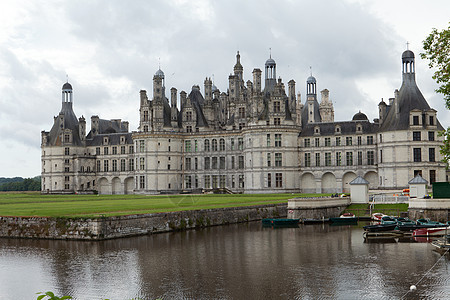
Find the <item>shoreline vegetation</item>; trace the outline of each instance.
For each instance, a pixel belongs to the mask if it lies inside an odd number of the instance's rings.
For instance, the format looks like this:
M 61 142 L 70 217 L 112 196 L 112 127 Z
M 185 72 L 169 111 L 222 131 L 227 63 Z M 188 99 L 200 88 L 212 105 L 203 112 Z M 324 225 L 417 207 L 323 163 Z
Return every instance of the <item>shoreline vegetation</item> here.
M 287 199 L 298 197 L 326 197 L 332 194 L 235 194 L 231 195 L 225 194 L 208 194 L 202 195 L 192 194 L 170 195 L 42 195 L 38 193 L 22 192 L 6 193 L 0 193 L 0 216 L 17 217 L 46 217 L 69 218 L 87 218 L 121 216 L 128 215 L 170 212 L 248 206 L 270 204 L 278 204 L 287 203 Z M 372 212 L 391 210 L 393 213 L 407 211 L 409 204 L 376 204 Z M 357 212 L 357 216 L 369 215 L 369 204 L 352 204 L 345 211 Z

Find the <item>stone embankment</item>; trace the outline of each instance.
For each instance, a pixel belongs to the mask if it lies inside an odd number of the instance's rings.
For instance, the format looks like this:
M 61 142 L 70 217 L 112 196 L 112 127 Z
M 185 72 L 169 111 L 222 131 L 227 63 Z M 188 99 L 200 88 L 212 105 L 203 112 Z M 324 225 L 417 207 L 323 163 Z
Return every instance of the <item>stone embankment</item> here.
M 285 217 L 287 213 L 287 204 L 278 204 L 274 205 L 266 205 L 239 207 L 159 213 L 95 218 L 59 218 L 37 217 L 0 217 L 0 237 L 26 238 L 55 239 L 92 240 L 101 240 L 165 232 L 230 224 L 259 220 L 270 217 Z

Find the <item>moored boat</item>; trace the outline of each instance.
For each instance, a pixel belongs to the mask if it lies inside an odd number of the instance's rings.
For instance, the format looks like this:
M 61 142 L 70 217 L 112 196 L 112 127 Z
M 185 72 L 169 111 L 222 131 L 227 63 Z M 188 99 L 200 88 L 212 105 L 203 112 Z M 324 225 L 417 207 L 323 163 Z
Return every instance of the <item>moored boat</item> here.
M 267 218 L 262 220 L 263 225 L 274 226 L 294 226 L 298 225 L 299 221 L 299 219 L 295 219 L 279 218 Z
M 413 236 L 443 236 L 450 232 L 450 227 L 433 227 L 431 228 L 420 228 L 413 231 Z
M 381 218 L 386 215 L 382 213 L 373 213 L 372 216 L 372 220 L 377 221 L 381 221 Z
M 381 232 L 392 231 L 396 229 L 397 224 L 376 224 L 374 225 L 367 225 L 363 227 L 365 231 L 370 232 Z
M 351 213 L 345 213 L 340 216 L 341 217 L 330 218 L 329 220 L 334 224 L 357 224 L 357 219 L 355 215 Z

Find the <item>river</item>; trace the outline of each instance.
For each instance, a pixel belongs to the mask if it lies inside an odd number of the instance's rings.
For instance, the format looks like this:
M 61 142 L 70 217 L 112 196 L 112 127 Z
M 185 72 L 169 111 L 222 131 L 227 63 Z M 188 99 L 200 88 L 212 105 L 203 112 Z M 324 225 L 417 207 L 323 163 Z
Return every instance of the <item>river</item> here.
M 0 239 L 0 299 L 36 299 L 36 292 L 51 291 L 60 296 L 69 295 L 76 299 L 167 299 L 402 299 L 448 299 L 450 292 L 450 255 L 441 257 L 429 243 L 420 243 L 407 239 L 386 239 L 364 240 L 362 226 L 301 225 L 297 228 L 262 228 L 260 221 L 251 223 L 214 227 L 203 229 L 111 240 L 98 242 L 12 239 Z M 408 293 L 411 285 L 417 283 L 417 291 Z

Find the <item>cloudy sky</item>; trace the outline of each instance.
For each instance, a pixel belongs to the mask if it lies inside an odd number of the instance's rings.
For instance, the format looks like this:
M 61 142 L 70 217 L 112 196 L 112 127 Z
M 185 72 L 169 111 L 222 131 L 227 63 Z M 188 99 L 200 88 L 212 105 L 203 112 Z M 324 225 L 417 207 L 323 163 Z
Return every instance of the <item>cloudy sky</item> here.
M 409 41 L 409 48 L 416 53 L 416 77 L 419 87 L 431 106 L 438 110 L 438 117 L 444 126 L 450 126 L 450 112 L 445 110 L 442 96 L 435 93 L 436 86 L 426 62 L 419 58 L 423 41 L 433 27 L 440 29 L 447 28 L 449 23 L 450 2 L 446 0 L 425 2 L 418 0 L 405 1 L 387 0 L 349 0 L 311 1 L 301 0 L 207 1 L 191 0 L 159 1 L 87 0 L 69 1 L 47 0 L 1 0 L 0 8 L 0 177 L 32 177 L 40 174 L 40 131 L 50 129 L 61 107 L 61 88 L 67 77 L 74 89 L 74 111 L 78 117 L 97 115 L 105 119 L 118 118 L 129 121 L 131 130 L 138 129 L 139 89 L 152 90 L 152 77 L 159 65 L 166 75 L 166 91 L 173 87 L 189 92 L 194 83 L 202 86 L 205 77 L 213 77 L 217 87 L 224 92 L 227 87 L 227 79 L 234 66 L 236 51 L 240 50 L 245 80 L 252 80 L 252 69 L 263 68 L 270 49 L 277 64 L 277 74 L 286 84 L 291 78 L 297 82 L 296 91 L 305 94 L 306 79 L 310 74 L 310 65 L 318 83 L 318 90 L 330 89 L 330 97 L 334 104 L 336 120 L 349 120 L 359 110 L 367 114 L 370 120 L 377 117 L 377 105 L 382 98 L 388 99 L 401 84 L 401 55 Z

